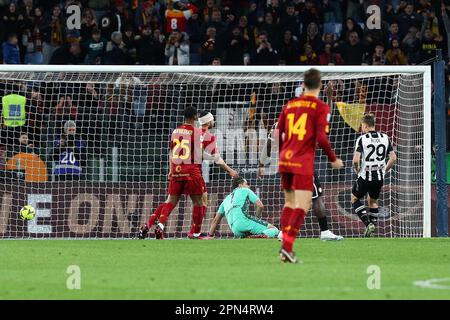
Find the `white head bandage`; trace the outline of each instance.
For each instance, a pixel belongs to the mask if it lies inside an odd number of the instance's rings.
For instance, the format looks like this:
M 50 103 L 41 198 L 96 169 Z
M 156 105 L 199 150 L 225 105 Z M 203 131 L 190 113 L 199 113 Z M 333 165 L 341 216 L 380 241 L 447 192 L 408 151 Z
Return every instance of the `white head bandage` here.
M 203 125 L 209 122 L 214 121 L 214 116 L 210 113 L 208 112 L 207 114 L 202 117 L 198 118 L 200 125 Z

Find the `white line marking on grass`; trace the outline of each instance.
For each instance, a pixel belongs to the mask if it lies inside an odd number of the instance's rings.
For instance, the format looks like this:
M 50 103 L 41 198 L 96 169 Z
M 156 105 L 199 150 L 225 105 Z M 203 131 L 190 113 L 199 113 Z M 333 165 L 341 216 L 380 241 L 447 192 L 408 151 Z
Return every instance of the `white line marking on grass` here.
M 414 281 L 413 283 L 414 285 L 422 288 L 437 289 L 450 290 L 450 278 L 443 278 L 439 279 L 434 279 L 424 280 Z M 443 282 L 448 282 L 448 285 L 447 285 L 438 284 Z

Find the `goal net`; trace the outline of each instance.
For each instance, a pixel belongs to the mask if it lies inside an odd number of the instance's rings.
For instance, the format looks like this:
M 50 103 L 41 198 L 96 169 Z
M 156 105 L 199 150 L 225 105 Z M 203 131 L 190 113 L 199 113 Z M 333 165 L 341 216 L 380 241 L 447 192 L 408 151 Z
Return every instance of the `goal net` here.
M 0 151 L 0 238 L 133 238 L 152 212 L 167 198 L 169 137 L 173 129 L 183 122 L 183 110 L 188 106 L 209 111 L 215 116 L 216 127 L 211 131 L 217 136 L 219 151 L 227 163 L 248 181 L 265 205 L 262 219 L 279 226 L 283 198 L 277 167 L 277 149 L 273 148 L 262 179 L 256 179 L 257 167 L 269 132 L 285 103 L 300 92 L 304 67 L 265 68 L 242 69 L 230 67 L 204 68 L 127 67 L 49 66 L 0 66 L 0 94 L 3 100 Z M 336 153 L 345 163 L 345 169 L 332 170 L 326 158 L 318 150 L 315 167 L 323 188 L 323 200 L 327 210 L 329 227 L 334 232 L 345 237 L 361 237 L 364 229 L 357 216 L 352 214 L 350 199 L 352 185 L 356 177 L 351 164 L 355 142 L 359 134 L 359 120 L 365 112 L 375 113 L 377 129 L 389 135 L 399 158 L 395 167 L 386 177 L 381 197 L 376 237 L 416 237 L 429 236 L 430 222 L 429 192 L 430 116 L 429 69 L 425 67 L 392 68 L 348 67 L 322 67 L 324 87 L 320 96 L 330 104 L 332 112 L 329 138 Z M 201 231 L 207 231 L 221 201 L 231 190 L 231 178 L 213 163 L 204 162 L 202 166 L 210 201 Z M 166 232 L 169 238 L 185 238 L 191 225 L 192 207 L 190 199 L 182 198 L 167 222 Z M 302 238 L 319 236 L 318 221 L 310 211 L 301 232 Z M 24 222 L 19 215 L 20 209 L 28 203 L 38 212 L 35 219 Z M 231 231 L 223 218 L 219 231 L 222 237 L 231 237 Z

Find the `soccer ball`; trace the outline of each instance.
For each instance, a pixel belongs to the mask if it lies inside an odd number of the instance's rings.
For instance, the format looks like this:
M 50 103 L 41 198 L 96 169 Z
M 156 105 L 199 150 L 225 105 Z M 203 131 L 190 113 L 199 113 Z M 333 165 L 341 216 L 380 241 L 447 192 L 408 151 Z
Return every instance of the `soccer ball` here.
M 35 210 L 32 206 L 28 205 L 25 205 L 20 211 L 20 216 L 22 219 L 23 220 L 30 220 L 34 219 L 34 218 L 36 214 Z

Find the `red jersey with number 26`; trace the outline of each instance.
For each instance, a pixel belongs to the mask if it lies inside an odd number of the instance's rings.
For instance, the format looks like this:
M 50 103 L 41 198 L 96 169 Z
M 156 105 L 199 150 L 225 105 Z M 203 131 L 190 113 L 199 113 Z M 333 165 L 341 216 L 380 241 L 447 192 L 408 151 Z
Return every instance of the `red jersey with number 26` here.
M 171 179 L 178 180 L 190 180 L 202 177 L 201 167 L 202 159 L 201 129 L 189 124 L 182 124 L 175 129 L 172 134 L 170 143 L 171 155 L 171 173 L 172 171 Z
M 313 175 L 314 169 L 314 162 L 315 152 L 317 144 L 322 148 L 330 161 L 332 162 L 336 160 L 336 155 L 332 149 L 328 139 L 330 111 L 329 106 L 315 96 L 307 95 L 290 100 L 284 107 L 279 117 L 277 127 L 280 140 L 280 149 L 279 172 L 284 172 L 303 175 Z

